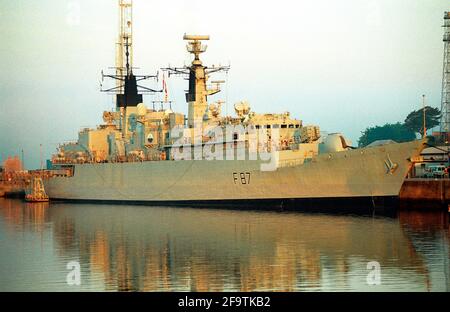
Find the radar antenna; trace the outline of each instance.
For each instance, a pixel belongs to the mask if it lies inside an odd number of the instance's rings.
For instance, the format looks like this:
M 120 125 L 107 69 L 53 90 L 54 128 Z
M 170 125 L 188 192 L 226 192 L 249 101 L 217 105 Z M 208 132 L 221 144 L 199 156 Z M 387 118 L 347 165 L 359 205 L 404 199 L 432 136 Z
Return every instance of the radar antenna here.
M 194 58 L 190 66 L 178 67 L 172 67 L 162 68 L 162 70 L 168 72 L 168 78 L 172 75 L 183 75 L 188 76 L 189 84 L 189 88 L 186 94 L 186 102 L 188 102 L 188 127 L 194 127 L 194 124 L 201 122 L 207 117 L 207 110 L 208 108 L 207 97 L 215 94 L 221 91 L 219 85 L 225 81 L 214 81 L 215 88 L 208 88 L 207 83 L 210 74 L 217 72 L 228 72 L 231 66 L 212 66 L 209 68 L 203 65 L 200 59 L 200 54 L 206 52 L 207 46 L 202 44 L 202 41 L 208 40 L 211 38 L 207 35 L 190 35 L 184 34 L 183 39 L 188 41 L 186 48 L 188 52 L 194 55 Z

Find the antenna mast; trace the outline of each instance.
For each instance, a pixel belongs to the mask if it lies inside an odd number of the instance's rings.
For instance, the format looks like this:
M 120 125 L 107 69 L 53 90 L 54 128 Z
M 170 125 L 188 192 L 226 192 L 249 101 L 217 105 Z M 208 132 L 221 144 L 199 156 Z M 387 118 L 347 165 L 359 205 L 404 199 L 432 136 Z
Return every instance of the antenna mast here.
M 133 65 L 133 35 L 132 12 L 132 0 L 119 0 L 119 28 L 117 45 L 116 50 L 116 76 L 120 76 L 122 77 L 130 74 L 130 69 Z M 119 80 L 116 83 L 119 93 L 124 93 L 123 85 Z
M 157 79 L 157 75 L 134 75 L 133 70 L 133 33 L 132 10 L 132 0 L 119 0 L 119 29 L 118 40 L 116 44 L 116 59 L 115 74 L 104 74 L 102 70 L 102 82 L 105 77 L 110 78 L 115 80 L 115 87 L 104 88 L 101 84 L 101 91 L 116 94 L 116 107 L 117 111 L 130 106 L 134 107 L 143 102 L 142 93 L 162 92 L 162 90 L 156 90 L 139 84 L 140 81 L 152 78 Z
M 188 52 L 194 55 L 194 58 L 190 66 L 186 66 L 182 68 L 173 67 L 163 68 L 162 71 L 168 71 L 168 76 L 173 75 L 184 75 L 189 77 L 189 88 L 186 93 L 186 101 L 188 104 L 188 125 L 191 129 L 197 124 L 201 124 L 207 116 L 208 103 L 207 98 L 221 91 L 220 85 L 224 81 L 215 81 L 215 87 L 209 88 L 207 84 L 210 74 L 222 71 L 226 72 L 229 70 L 229 66 L 214 66 L 210 67 L 204 66 L 200 58 L 200 54 L 206 52 L 207 46 L 202 44 L 202 42 L 210 39 L 209 35 L 189 35 L 185 34 L 182 39 L 188 41 L 186 47 Z
M 445 141 L 449 141 L 450 137 L 450 86 L 450 12 L 445 12 L 444 19 L 444 35 L 443 39 L 444 43 L 443 73 L 442 87 L 441 106 L 441 116 L 440 129 L 441 135 L 445 137 Z

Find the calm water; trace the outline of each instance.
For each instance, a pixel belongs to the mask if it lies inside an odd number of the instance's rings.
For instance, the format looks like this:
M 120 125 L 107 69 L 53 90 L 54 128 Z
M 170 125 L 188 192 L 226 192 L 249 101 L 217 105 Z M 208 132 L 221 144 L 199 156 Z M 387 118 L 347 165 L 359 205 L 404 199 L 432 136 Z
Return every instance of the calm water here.
M 0 291 L 127 291 L 131 290 L 146 291 L 331 291 L 448 291 L 450 286 L 448 214 L 401 213 L 397 218 L 381 217 L 344 216 L 317 214 L 217 210 L 156 207 L 47 203 L 31 204 L 16 200 L 0 199 Z M 70 270 L 65 266 L 72 261 L 80 262 L 81 282 L 79 286 L 67 285 L 66 277 Z M 374 268 L 366 269 L 369 261 L 377 261 L 380 265 L 381 285 L 368 285 L 367 276 Z

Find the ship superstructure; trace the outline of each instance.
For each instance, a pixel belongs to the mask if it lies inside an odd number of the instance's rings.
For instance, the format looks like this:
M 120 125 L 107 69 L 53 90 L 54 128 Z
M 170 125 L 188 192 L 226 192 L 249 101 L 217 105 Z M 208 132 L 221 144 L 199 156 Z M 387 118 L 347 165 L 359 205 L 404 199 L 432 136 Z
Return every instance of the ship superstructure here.
M 249 148 L 252 130 L 254 135 L 259 137 L 259 143 L 264 142 L 266 150 L 297 150 L 300 143 L 310 144 L 308 152 L 310 157 L 317 155 L 320 131 L 318 126 L 303 126 L 302 121 L 291 117 L 289 112 L 268 114 L 256 114 L 245 100 L 234 104 L 236 116 L 222 116 L 221 109 L 223 101 L 209 102 L 209 97 L 220 92 L 220 86 L 224 81 L 213 81 L 209 84 L 209 76 L 216 72 L 229 70 L 229 66 L 213 66 L 209 68 L 204 66 L 199 56 L 207 49 L 200 41 L 209 40 L 209 36 L 184 35 L 183 39 L 188 41 L 187 50 L 194 55 L 191 65 L 179 68 L 174 67 L 162 68 L 169 75 L 184 75 L 188 77 L 189 87 L 186 93 L 186 101 L 188 105 L 188 115 L 166 109 L 147 108 L 143 103 L 137 82 L 141 79 L 153 78 L 157 76 L 135 76 L 129 63 L 129 55 L 127 51 L 124 75 L 102 75 L 123 82 L 105 92 L 117 91 L 116 102 L 116 111 L 104 111 L 103 116 L 104 123 L 96 129 L 84 129 L 80 131 L 78 141 L 60 146 L 58 154 L 53 157 L 52 162 L 59 165 L 68 164 L 170 160 L 176 159 L 172 149 L 173 144 L 195 146 L 208 144 L 244 143 L 244 147 Z M 175 128 L 182 129 L 181 138 L 172 136 Z M 216 131 L 212 135 L 206 131 L 219 129 L 220 135 Z M 162 90 L 144 88 L 149 92 L 157 92 Z M 272 139 L 271 134 L 276 131 L 279 137 Z M 126 51 L 131 48 L 129 42 L 125 46 Z M 260 145 L 256 152 L 262 151 Z

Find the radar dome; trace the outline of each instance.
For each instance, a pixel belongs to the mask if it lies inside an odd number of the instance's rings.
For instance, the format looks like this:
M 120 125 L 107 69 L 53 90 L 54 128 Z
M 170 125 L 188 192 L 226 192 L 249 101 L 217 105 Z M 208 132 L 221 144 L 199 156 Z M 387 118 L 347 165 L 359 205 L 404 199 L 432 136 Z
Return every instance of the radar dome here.
M 147 109 L 144 103 L 139 103 L 137 106 L 137 112 L 139 116 L 145 116 L 147 112 Z
M 242 117 L 249 114 L 250 110 L 250 107 L 247 101 L 242 101 L 235 104 L 234 107 L 236 114 L 240 117 Z

